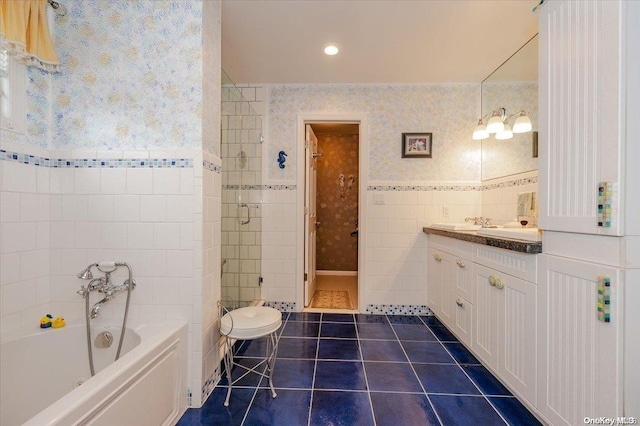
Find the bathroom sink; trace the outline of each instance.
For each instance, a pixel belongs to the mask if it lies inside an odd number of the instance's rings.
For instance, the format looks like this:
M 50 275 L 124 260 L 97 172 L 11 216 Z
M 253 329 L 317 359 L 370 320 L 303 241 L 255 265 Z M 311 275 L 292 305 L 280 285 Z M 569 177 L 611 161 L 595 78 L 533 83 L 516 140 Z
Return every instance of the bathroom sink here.
M 477 231 L 478 235 L 513 239 L 537 242 L 537 241 L 541 241 L 541 234 L 537 228 L 482 228 Z
M 473 231 L 481 229 L 481 226 L 462 222 L 464 223 L 437 223 L 430 225 L 431 228 L 443 230 L 454 231 Z

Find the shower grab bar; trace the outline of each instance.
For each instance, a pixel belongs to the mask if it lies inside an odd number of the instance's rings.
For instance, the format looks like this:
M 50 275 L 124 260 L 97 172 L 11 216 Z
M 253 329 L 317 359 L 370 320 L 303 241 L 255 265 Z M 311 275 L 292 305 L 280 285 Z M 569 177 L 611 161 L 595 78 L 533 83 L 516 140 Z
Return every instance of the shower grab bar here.
M 245 207 L 247 210 L 247 219 L 246 221 L 242 220 L 240 220 L 240 224 L 243 225 L 249 224 L 251 221 L 250 212 L 250 208 L 248 204 L 244 203 L 239 205 L 239 208 L 241 208 Z

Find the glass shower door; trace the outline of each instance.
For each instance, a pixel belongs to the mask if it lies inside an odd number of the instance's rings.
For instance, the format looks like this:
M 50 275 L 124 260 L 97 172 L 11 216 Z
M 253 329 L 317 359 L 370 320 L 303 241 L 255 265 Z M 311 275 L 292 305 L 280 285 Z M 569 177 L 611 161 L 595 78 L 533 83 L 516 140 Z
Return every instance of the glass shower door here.
M 221 146 L 222 166 L 222 221 L 221 225 L 222 247 L 222 296 L 225 306 L 235 308 L 249 305 L 255 301 L 261 299 L 261 242 L 262 224 L 261 215 L 262 185 L 262 122 L 260 117 L 243 96 L 241 91 L 222 70 Z

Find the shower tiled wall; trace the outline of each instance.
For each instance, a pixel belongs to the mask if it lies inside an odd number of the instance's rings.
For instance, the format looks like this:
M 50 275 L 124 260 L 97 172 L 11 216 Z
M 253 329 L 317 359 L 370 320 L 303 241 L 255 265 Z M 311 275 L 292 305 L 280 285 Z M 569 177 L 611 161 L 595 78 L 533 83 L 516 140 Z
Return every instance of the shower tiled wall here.
M 262 120 L 259 114 L 252 108 L 250 98 L 255 105 L 256 89 L 248 87 L 238 88 L 230 83 L 222 86 L 221 142 L 222 162 L 222 203 L 221 260 L 224 264 L 221 277 L 222 295 L 226 305 L 246 305 L 252 301 L 261 298 L 261 291 L 259 283 L 261 269 L 262 211 L 262 185 Z
M 317 190 L 316 194 L 317 208 L 317 221 L 321 224 L 317 227 L 316 240 L 316 269 L 328 271 L 358 271 L 358 238 L 350 234 L 357 229 L 359 182 L 358 164 L 359 140 L 357 134 L 353 135 L 327 134 L 317 133 L 318 143 L 318 152 L 323 155 L 317 159 Z

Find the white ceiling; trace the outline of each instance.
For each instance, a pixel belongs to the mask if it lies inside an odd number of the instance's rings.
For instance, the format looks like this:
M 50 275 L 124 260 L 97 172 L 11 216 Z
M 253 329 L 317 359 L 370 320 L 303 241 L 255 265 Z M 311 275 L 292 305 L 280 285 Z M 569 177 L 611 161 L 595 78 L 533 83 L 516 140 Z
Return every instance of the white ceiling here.
M 229 77 L 236 83 L 407 83 L 480 82 L 537 32 L 537 14 L 531 12 L 538 0 L 230 0 L 222 0 L 222 64 Z M 332 57 L 325 55 L 322 50 L 329 42 L 340 46 L 340 53 Z

